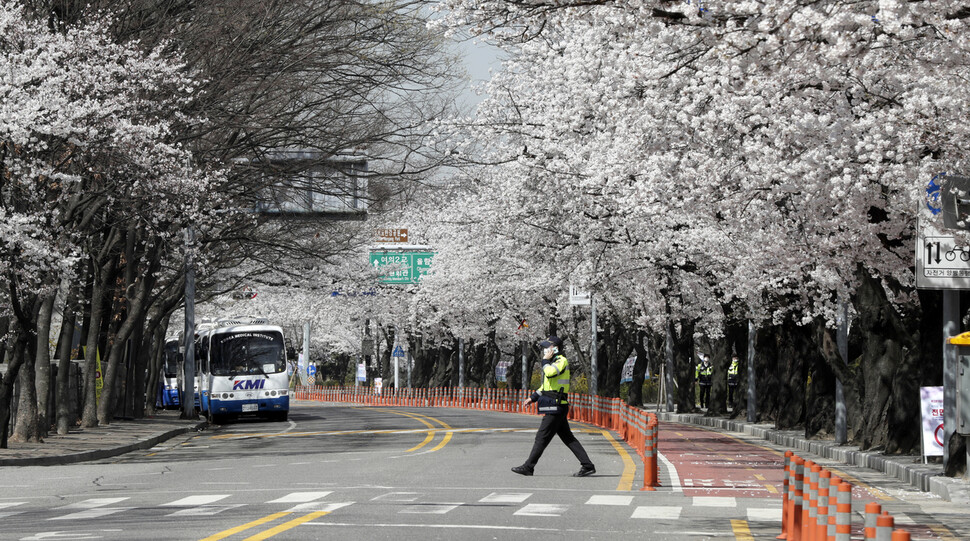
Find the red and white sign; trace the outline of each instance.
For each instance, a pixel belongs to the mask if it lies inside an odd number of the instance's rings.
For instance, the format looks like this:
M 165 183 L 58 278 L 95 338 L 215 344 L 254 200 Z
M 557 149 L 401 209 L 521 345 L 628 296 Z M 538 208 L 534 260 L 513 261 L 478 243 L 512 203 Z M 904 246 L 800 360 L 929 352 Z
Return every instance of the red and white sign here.
M 921 428 L 924 456 L 943 456 L 944 422 L 944 411 L 943 407 L 944 395 L 944 387 L 920 387 L 921 419 Z

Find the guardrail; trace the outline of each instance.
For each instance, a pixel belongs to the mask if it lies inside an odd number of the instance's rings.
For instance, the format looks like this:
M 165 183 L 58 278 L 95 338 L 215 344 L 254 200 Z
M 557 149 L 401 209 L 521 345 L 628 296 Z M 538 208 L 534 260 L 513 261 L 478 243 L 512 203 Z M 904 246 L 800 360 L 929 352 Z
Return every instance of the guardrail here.
M 420 407 L 452 407 L 529 414 L 536 414 L 536 404 L 526 406 L 524 402 L 531 394 L 531 390 L 509 389 L 454 388 L 411 388 L 385 389 L 378 396 L 370 387 L 332 387 L 296 386 L 295 397 L 300 400 L 346 403 L 375 406 Z M 643 462 L 644 470 L 643 490 L 653 490 L 660 486 L 658 450 L 659 438 L 659 422 L 656 415 L 623 403 L 622 399 L 579 394 L 569 394 L 569 419 L 591 424 L 616 432 L 637 451 Z
M 852 485 L 812 461 L 803 459 L 789 450 L 785 452 L 782 533 L 776 538 L 791 541 L 850 541 L 852 533 Z M 862 535 L 865 540 L 886 541 L 909 541 L 911 537 L 908 531 L 893 528 L 895 519 L 874 502 L 865 505 L 865 522 Z

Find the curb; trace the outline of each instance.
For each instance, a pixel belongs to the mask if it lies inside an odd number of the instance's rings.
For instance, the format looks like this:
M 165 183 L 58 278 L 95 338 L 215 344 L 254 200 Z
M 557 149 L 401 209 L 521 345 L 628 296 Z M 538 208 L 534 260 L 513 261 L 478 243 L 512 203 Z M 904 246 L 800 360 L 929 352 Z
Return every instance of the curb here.
M 116 456 L 137 450 L 151 448 L 161 442 L 190 431 L 198 431 L 209 425 L 205 420 L 193 426 L 187 426 L 158 433 L 145 439 L 117 447 L 92 450 L 69 454 L 36 457 L 0 459 L 0 467 L 9 466 L 46 466 L 70 464 L 101 459 Z
M 656 414 L 661 421 L 672 422 L 725 430 L 749 435 L 789 449 L 810 453 L 814 455 L 846 464 L 875 470 L 906 483 L 924 492 L 930 492 L 952 503 L 970 503 L 970 485 L 963 479 L 946 477 L 942 473 L 942 465 L 904 462 L 919 457 L 907 456 L 891 457 L 878 453 L 860 451 L 858 447 L 842 446 L 830 441 L 806 439 L 800 432 L 777 430 L 770 425 L 750 423 L 718 417 L 707 417 L 702 414 L 681 414 L 665 412 L 660 412 Z

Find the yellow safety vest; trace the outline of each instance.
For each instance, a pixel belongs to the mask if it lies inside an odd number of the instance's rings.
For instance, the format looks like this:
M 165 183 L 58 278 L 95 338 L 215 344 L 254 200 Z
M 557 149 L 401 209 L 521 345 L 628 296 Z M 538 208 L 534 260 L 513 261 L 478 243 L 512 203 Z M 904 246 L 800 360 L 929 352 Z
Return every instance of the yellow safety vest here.
M 570 387 L 570 373 L 568 365 L 568 361 L 565 356 L 557 354 L 548 362 L 542 365 L 543 379 L 542 384 L 536 392 L 541 395 L 547 392 L 549 396 L 556 392 L 562 393 L 560 404 L 568 404 L 567 397 Z

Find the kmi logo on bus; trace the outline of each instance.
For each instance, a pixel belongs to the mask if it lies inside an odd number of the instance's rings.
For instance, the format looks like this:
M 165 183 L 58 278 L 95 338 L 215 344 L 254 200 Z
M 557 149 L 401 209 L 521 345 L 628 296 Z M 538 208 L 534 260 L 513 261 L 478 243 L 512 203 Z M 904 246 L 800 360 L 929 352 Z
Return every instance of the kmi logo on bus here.
M 263 389 L 266 381 L 266 379 L 260 379 L 258 380 L 235 380 L 234 385 L 232 390 L 244 390 L 259 389 Z

